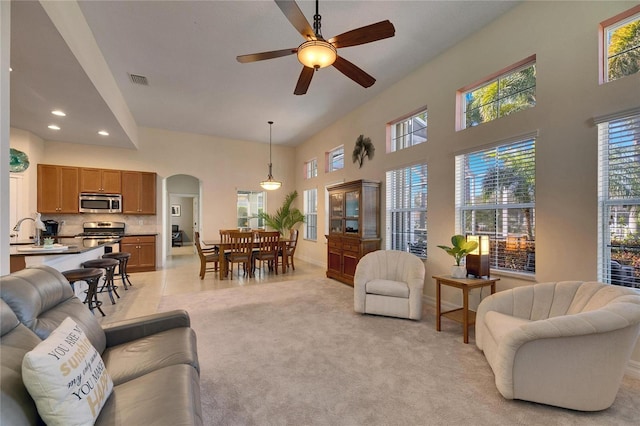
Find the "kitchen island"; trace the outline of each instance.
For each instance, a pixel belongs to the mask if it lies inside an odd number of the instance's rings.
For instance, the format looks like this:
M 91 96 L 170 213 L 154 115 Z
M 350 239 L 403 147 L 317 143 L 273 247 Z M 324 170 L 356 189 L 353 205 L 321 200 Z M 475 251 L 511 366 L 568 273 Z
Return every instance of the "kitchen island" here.
M 56 238 L 55 241 L 56 245 L 50 249 L 44 249 L 34 248 L 32 244 L 16 243 L 10 245 L 10 272 L 14 272 L 31 266 L 46 265 L 51 267 L 61 272 L 67 270 L 80 268 L 82 263 L 88 260 L 100 258 L 105 252 L 104 250 L 105 246 L 114 243 L 104 244 L 89 244 L 81 238 Z

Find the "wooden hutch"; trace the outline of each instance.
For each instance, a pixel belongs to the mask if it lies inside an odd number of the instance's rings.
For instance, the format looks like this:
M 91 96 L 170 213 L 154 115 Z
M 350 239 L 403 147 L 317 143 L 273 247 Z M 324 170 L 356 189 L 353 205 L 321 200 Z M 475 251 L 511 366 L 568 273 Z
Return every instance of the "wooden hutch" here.
M 356 268 L 361 257 L 370 252 L 380 250 L 380 182 L 365 180 L 359 180 L 335 185 L 328 188 L 329 196 L 329 232 L 326 236 L 328 243 L 327 271 L 325 276 L 335 279 L 352 286 Z

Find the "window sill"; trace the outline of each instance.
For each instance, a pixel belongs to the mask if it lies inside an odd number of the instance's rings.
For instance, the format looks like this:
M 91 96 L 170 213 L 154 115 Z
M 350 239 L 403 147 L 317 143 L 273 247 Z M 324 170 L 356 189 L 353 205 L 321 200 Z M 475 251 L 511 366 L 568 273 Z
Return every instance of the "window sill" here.
M 490 271 L 492 276 L 496 276 L 512 278 L 521 280 L 526 281 L 536 282 L 535 275 L 533 274 L 518 272 L 514 272 L 502 270 L 491 269 Z

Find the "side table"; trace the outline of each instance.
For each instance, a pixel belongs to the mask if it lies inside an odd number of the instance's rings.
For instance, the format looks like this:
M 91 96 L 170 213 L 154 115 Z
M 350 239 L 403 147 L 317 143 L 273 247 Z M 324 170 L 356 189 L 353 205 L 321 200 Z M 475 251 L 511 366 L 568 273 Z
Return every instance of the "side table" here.
M 460 279 L 445 275 L 432 276 L 436 281 L 436 330 L 441 332 L 441 317 L 443 316 L 459 323 L 463 324 L 463 340 L 466 345 L 468 342 L 468 330 L 469 326 L 475 324 L 475 311 L 469 310 L 468 300 L 469 298 L 469 290 L 489 286 L 491 287 L 491 294 L 495 294 L 496 282 L 500 278 L 462 278 Z M 463 292 L 463 307 L 443 312 L 441 309 L 441 285 L 445 285 L 461 289 Z

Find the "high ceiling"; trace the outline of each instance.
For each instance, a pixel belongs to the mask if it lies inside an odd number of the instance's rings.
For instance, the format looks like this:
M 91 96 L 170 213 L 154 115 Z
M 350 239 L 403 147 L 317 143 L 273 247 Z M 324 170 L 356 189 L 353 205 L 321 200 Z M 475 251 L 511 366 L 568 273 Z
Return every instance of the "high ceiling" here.
M 299 144 L 352 110 L 365 103 L 436 56 L 495 19 L 515 5 L 516 1 L 321 1 L 322 33 L 326 39 L 343 32 L 387 19 L 395 25 L 395 37 L 363 45 L 340 49 L 338 53 L 377 79 L 372 87 L 364 89 L 332 67 L 317 70 L 306 95 L 296 96 L 293 91 L 302 67 L 295 55 L 241 65 L 235 59 L 237 55 L 296 47 L 304 41 L 272 0 L 256 1 L 78 1 L 79 8 L 137 125 L 249 141 L 268 142 L 268 121 L 273 119 L 273 144 Z M 89 77 L 39 2 L 14 2 L 12 6 L 11 83 L 11 125 L 32 132 L 46 140 L 133 147 L 135 143 L 119 123 L 112 104 L 96 88 L 96 82 Z M 299 7 L 312 25 L 315 11 L 315 1 L 298 1 Z M 128 74 L 142 75 L 148 79 L 148 86 L 133 84 Z M 68 112 L 64 119 L 57 119 L 49 112 L 58 107 Z M 60 131 L 52 131 L 46 127 L 53 122 L 62 122 Z M 99 129 L 109 130 L 109 138 L 96 135 Z

